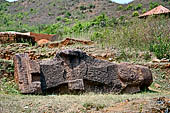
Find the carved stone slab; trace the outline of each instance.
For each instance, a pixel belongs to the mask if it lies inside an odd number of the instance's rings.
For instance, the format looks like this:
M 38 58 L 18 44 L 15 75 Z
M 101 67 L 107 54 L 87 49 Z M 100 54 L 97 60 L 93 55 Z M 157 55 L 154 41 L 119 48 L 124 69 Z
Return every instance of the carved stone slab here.
M 146 67 L 141 66 L 137 65 L 133 65 L 126 63 L 117 64 L 102 60 L 97 59 L 93 57 L 89 56 L 85 53 L 79 50 L 65 50 L 58 52 L 54 58 L 50 60 L 34 61 L 29 59 L 27 54 L 16 54 L 14 58 L 15 68 L 15 78 L 17 82 L 22 93 L 33 93 L 50 92 L 65 93 L 69 93 L 77 91 L 88 92 L 99 92 L 108 93 L 112 92 L 117 93 L 135 93 L 140 91 L 145 88 L 149 87 L 153 81 L 152 74 L 150 70 Z

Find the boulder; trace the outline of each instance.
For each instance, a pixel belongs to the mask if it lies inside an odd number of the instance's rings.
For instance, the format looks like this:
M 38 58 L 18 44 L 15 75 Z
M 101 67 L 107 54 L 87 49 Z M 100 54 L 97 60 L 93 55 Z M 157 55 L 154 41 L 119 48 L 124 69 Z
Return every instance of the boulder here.
M 58 52 L 54 58 L 48 60 L 34 61 L 29 59 L 27 54 L 19 54 L 15 55 L 14 59 L 15 67 L 15 77 L 20 89 L 24 93 L 39 93 L 43 92 L 48 93 L 46 92 L 55 93 L 62 93 L 85 92 L 108 93 L 114 92 L 112 93 L 135 93 L 141 91 L 141 90 L 150 86 L 153 80 L 151 71 L 146 67 L 141 66 L 137 65 L 132 65 L 127 63 L 123 63 L 119 64 L 109 62 L 104 60 L 100 60 L 93 57 L 87 55 L 86 53 L 79 50 L 63 50 Z

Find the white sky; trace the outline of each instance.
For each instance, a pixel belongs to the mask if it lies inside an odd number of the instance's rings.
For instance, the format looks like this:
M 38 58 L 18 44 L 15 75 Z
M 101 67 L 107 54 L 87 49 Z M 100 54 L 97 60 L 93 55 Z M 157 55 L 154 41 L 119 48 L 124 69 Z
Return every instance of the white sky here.
M 112 0 L 110 1 L 122 4 L 126 4 L 133 1 L 134 0 Z
M 122 4 L 126 4 L 133 1 L 134 0 L 111 0 L 111 1 Z M 14 1 L 18 1 L 16 0 L 6 0 L 11 2 Z
M 16 1 L 18 0 L 5 0 L 11 2 Z

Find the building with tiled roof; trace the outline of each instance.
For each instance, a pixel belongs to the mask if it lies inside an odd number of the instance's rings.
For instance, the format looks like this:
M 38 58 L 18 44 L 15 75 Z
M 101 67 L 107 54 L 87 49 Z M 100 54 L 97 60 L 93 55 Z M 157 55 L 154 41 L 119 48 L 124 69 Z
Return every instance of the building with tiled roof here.
M 159 5 L 159 6 L 141 15 L 138 17 L 141 18 L 146 17 L 151 15 L 155 15 L 166 14 L 170 14 L 170 10 L 166 8 L 161 5 Z

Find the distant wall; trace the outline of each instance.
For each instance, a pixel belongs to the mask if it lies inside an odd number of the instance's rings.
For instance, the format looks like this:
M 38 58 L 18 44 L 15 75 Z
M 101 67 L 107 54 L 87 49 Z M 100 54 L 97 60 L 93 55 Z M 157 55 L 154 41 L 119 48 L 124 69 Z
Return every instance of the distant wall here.
M 35 43 L 35 38 L 31 36 L 27 35 L 17 34 L 3 33 L 4 34 L 0 34 L 0 44 L 11 43 L 28 43 L 34 45 L 35 45 L 36 41 Z

